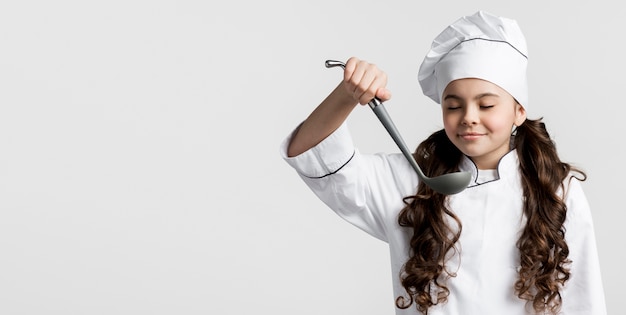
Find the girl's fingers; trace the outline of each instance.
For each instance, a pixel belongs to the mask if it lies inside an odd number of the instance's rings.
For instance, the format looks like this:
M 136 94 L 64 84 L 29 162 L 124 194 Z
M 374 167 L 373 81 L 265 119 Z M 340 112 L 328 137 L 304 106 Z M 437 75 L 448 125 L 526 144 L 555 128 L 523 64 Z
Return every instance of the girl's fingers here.
M 377 90 L 381 87 L 381 83 L 385 81 L 380 79 L 380 71 L 373 65 L 367 65 L 364 73 L 359 84 L 356 88 L 354 96 L 358 100 L 360 104 L 366 104 L 372 100 L 376 95 Z
M 344 81 L 348 81 L 352 76 L 352 72 L 353 73 L 355 69 L 357 64 L 360 60 L 354 57 L 352 57 L 348 59 L 345 64 L 344 77 Z
M 344 74 L 344 83 L 348 91 L 359 104 L 366 104 L 371 101 L 374 97 L 378 97 L 382 100 L 388 100 L 390 97 L 390 92 L 386 89 L 387 79 L 386 74 L 376 67 L 377 66 L 353 57 L 346 62 Z
M 388 89 L 384 88 L 383 89 L 379 89 L 376 94 L 376 96 L 381 102 L 385 102 L 392 98 L 391 92 Z
M 377 76 L 375 82 L 373 82 L 371 86 L 378 87 L 375 91 L 375 92 L 374 96 L 378 98 L 380 101 L 384 102 L 390 99 L 391 97 L 391 92 L 386 88 L 387 82 L 387 76 L 385 73 L 381 73 L 381 75 Z

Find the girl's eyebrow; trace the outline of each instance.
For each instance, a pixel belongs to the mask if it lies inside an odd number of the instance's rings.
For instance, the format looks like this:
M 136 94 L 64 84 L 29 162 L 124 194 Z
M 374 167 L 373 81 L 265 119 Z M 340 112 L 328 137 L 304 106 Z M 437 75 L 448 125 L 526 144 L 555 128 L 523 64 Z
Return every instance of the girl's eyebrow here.
M 480 94 L 475 97 L 476 100 L 480 99 L 484 97 L 499 97 L 501 96 L 495 93 L 485 92 L 487 93 L 484 93 Z
M 453 94 L 448 94 L 444 97 L 444 101 L 450 99 L 460 100 L 462 99 L 458 96 Z
M 494 93 L 486 92 L 487 93 L 482 93 L 473 98 L 476 100 L 481 99 L 481 98 L 486 97 L 492 96 L 493 97 L 499 97 L 499 95 Z M 449 94 L 444 97 L 444 101 L 448 99 L 462 100 L 462 98 L 457 95 L 453 94 Z

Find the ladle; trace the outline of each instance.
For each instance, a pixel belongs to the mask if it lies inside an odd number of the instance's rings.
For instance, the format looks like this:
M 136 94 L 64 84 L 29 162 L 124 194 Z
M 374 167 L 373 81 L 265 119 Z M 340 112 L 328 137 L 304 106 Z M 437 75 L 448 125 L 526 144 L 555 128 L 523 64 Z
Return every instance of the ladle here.
M 471 174 L 468 172 L 458 172 L 445 174 L 434 177 L 428 177 L 424 174 L 412 155 L 390 117 L 383 104 L 379 99 L 375 97 L 368 104 L 385 128 L 406 158 L 417 173 L 420 180 L 437 192 L 447 195 L 455 194 L 464 190 L 468 185 L 471 179 Z M 345 70 L 345 63 L 334 60 L 327 60 L 324 65 L 328 68 L 340 66 Z

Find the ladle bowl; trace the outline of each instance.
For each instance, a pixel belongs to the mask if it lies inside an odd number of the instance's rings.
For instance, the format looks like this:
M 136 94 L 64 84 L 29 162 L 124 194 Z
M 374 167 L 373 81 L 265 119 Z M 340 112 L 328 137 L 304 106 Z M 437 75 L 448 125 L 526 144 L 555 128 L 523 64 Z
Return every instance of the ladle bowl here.
M 468 185 L 471 179 L 471 174 L 468 172 L 461 172 L 449 173 L 434 177 L 427 177 L 422 171 L 405 143 L 383 104 L 377 97 L 368 103 L 368 104 L 383 125 L 403 154 L 418 175 L 419 179 L 435 191 L 447 195 L 455 194 L 464 190 Z M 345 70 L 345 63 L 334 60 L 327 60 L 324 65 L 329 68 L 340 66 Z

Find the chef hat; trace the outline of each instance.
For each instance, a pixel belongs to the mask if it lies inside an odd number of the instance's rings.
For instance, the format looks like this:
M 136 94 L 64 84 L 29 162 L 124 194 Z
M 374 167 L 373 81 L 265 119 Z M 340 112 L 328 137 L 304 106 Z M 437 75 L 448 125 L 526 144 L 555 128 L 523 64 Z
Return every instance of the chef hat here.
M 495 16 L 483 11 L 479 11 L 472 15 L 463 17 L 447 27 L 434 39 L 431 47 L 419 69 L 418 78 L 424 94 L 436 102 L 441 104 L 441 97 L 445 88 L 451 81 L 464 78 L 478 78 L 492 82 L 507 91 L 522 105 L 528 110 L 528 90 L 526 70 L 527 66 L 527 48 L 525 38 L 515 20 Z

